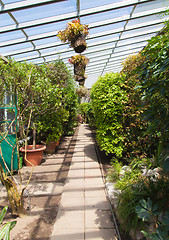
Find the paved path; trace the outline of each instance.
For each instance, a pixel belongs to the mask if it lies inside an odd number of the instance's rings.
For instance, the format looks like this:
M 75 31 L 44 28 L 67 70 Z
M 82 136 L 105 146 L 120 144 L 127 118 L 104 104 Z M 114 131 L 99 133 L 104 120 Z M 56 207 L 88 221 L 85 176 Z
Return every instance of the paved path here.
M 87 124 L 80 124 L 79 130 L 76 142 L 73 153 L 72 161 L 66 181 L 63 187 L 63 191 L 55 224 L 53 230 L 52 235 L 50 240 L 86 240 L 118 240 L 115 228 L 113 223 L 111 220 L 111 215 L 109 209 L 109 205 L 106 198 L 103 181 L 101 175 L 101 173 L 95 150 L 91 132 Z

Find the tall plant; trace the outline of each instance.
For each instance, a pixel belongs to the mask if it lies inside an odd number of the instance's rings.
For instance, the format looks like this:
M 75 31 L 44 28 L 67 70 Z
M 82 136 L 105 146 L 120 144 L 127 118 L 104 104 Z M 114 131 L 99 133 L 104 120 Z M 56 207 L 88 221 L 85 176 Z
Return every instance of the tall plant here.
M 94 113 L 97 137 L 97 140 L 102 150 L 105 150 L 106 154 L 113 153 L 117 157 L 121 157 L 124 150 L 124 143 L 123 145 L 124 139 L 123 122 L 123 114 L 124 104 L 127 99 L 126 93 L 123 87 L 124 81 L 124 75 L 118 73 L 114 74 L 115 73 L 109 73 L 104 76 L 99 78 L 97 82 L 93 85 L 91 91 L 91 95 L 92 105 Z
M 169 51 L 168 47 L 169 43 L 169 22 L 167 22 L 163 30 L 149 40 L 147 45 L 141 53 L 145 60 L 138 69 L 139 73 L 140 85 L 140 93 L 142 94 L 143 106 L 147 105 L 147 108 L 143 115 L 143 119 L 148 122 L 149 126 L 147 130 L 148 134 L 156 136 L 156 149 L 161 149 L 166 151 L 169 135 L 169 90 L 168 92 L 169 86 L 169 77 L 168 79 L 169 71 Z M 156 150 L 155 154 L 159 150 Z

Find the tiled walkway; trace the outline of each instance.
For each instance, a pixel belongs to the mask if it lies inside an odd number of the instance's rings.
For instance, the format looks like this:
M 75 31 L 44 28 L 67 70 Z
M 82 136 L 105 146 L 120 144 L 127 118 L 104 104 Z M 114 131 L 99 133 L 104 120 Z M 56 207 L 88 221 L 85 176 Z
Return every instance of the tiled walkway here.
M 117 240 L 115 227 L 111 219 L 111 215 L 109 209 L 109 205 L 106 198 L 103 181 L 101 175 L 101 173 L 95 150 L 91 132 L 88 126 L 89 125 L 81 124 L 79 130 L 76 143 L 73 154 L 72 163 L 70 167 L 66 182 L 64 186 L 58 213 L 56 219 L 53 230 L 51 240 L 85 240 L 83 239 L 92 240 Z

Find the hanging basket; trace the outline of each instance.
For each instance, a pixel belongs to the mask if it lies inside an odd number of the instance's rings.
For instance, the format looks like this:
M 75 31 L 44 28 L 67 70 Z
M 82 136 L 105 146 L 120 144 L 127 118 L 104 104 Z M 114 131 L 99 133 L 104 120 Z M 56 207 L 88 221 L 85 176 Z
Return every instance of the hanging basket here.
M 80 76 L 84 76 L 85 72 L 86 65 L 85 67 L 85 65 L 77 64 L 78 63 L 74 64 L 74 74 Z
M 86 50 L 86 45 L 87 47 L 86 43 L 85 38 L 83 35 L 80 35 L 77 39 L 72 42 L 71 43 L 72 47 L 73 46 L 75 52 L 77 53 L 81 53 Z
M 78 81 L 80 86 L 84 86 L 85 81 L 85 77 L 83 76 L 75 75 L 75 80 Z
M 80 86 L 84 86 L 85 82 L 85 79 L 80 80 L 78 81 Z

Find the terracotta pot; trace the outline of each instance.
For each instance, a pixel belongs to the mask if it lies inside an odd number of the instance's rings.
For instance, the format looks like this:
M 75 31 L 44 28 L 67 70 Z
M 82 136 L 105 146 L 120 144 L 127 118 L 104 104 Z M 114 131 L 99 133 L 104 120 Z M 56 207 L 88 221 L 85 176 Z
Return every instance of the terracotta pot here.
M 86 43 L 85 39 L 83 35 L 80 35 L 72 44 L 75 52 L 77 53 L 81 53 L 86 50 Z
M 55 141 L 53 142 L 49 142 L 46 144 L 46 148 L 45 152 L 49 154 L 54 153 L 55 153 L 56 143 L 58 142 Z
M 26 151 L 26 160 L 25 157 L 25 147 L 21 147 L 20 150 L 22 153 L 24 160 L 25 165 L 28 166 L 36 166 L 40 165 L 40 164 L 42 160 L 43 153 L 46 148 L 46 146 L 42 145 L 36 145 L 36 147 L 37 148 L 33 149 L 33 145 L 28 145 Z
M 58 146 L 60 142 L 61 136 L 60 136 L 56 143 L 56 146 Z

